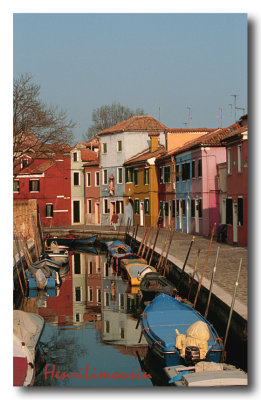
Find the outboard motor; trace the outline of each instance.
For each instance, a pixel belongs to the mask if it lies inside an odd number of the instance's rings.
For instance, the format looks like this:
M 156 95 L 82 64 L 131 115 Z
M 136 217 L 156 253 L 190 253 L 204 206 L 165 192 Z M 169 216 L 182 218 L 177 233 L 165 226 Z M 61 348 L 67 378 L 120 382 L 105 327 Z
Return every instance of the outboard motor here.
M 200 361 L 200 351 L 198 347 L 196 346 L 187 346 L 185 350 L 185 364 L 188 365 L 194 365 L 198 362 Z

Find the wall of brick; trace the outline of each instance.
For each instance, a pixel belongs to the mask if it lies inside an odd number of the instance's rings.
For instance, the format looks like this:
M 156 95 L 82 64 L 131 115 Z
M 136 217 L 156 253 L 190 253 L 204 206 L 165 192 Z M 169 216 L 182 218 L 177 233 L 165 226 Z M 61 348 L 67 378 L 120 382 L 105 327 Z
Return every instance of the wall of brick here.
M 26 240 L 34 239 L 34 233 L 32 221 L 32 217 L 34 214 L 34 220 L 37 221 L 37 200 L 31 199 L 32 200 L 18 201 L 13 201 L 13 231 L 16 235 L 19 231 L 23 235 Z

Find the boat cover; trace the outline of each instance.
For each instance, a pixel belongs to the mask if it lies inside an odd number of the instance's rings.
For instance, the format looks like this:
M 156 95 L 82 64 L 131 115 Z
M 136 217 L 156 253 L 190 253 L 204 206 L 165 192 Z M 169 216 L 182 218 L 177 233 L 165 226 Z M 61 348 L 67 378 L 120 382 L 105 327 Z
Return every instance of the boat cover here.
M 192 308 L 186 304 L 181 302 L 178 300 L 165 294 L 161 294 L 154 299 L 151 304 L 148 305 L 144 311 L 145 317 L 146 315 L 147 324 L 155 340 L 161 341 L 164 347 L 170 347 L 175 348 L 177 335 L 176 330 L 177 328 L 180 333 L 185 335 L 189 327 L 195 322 L 200 320 L 205 322 L 204 318 Z M 212 346 L 216 344 L 216 336 L 212 330 L 209 330 L 209 336 L 208 345 Z
M 176 339 L 176 348 L 180 350 L 181 357 L 185 358 L 185 350 L 187 346 L 197 346 L 200 351 L 200 358 L 203 359 L 205 358 L 208 350 L 209 331 L 208 327 L 206 323 L 202 321 L 197 321 L 189 327 L 187 331 L 186 330 L 186 335 L 179 333 L 178 329 L 176 329 L 177 338 Z
M 44 323 L 43 318 L 36 314 L 24 312 L 20 310 L 13 310 L 13 333 L 23 342 L 29 347 L 34 348 L 37 342 Z

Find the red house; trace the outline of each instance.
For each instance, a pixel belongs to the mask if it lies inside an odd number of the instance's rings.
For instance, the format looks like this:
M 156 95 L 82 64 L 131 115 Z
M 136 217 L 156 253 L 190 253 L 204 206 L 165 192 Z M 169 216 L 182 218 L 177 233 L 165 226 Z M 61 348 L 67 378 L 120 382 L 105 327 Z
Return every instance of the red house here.
M 44 227 L 71 225 L 71 185 L 70 162 L 70 154 L 56 154 L 53 158 L 40 158 L 36 159 L 19 173 L 15 178 L 13 182 L 14 201 L 21 201 L 31 199 L 37 199 L 42 223 Z M 26 165 L 28 156 L 24 156 L 20 162 Z
M 247 218 L 248 184 L 248 164 L 247 160 L 248 156 L 248 126 L 247 115 L 243 115 L 239 121 L 241 126 L 233 132 L 232 132 L 221 142 L 226 145 L 227 159 L 227 187 L 226 210 L 227 238 L 228 243 L 234 243 L 240 246 L 247 246 L 247 242 L 248 222 Z

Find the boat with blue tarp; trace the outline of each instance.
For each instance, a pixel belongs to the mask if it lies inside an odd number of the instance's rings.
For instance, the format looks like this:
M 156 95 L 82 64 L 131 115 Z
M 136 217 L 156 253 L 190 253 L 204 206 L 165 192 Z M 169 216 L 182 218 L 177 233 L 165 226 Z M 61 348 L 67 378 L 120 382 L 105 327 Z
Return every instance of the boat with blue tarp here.
M 199 313 L 193 308 L 182 301 L 165 294 L 160 294 L 147 305 L 141 318 L 142 331 L 150 347 L 158 357 L 159 360 L 166 366 L 170 366 L 185 363 L 186 355 L 190 353 L 190 362 L 193 358 L 193 352 L 199 354 L 194 358 L 198 361 L 203 359 L 206 361 L 220 362 L 223 347 L 222 342 L 213 326 Z M 188 340 L 186 335 L 188 330 L 197 324 L 202 324 L 205 330 L 204 333 L 205 336 L 194 340 L 194 342 Z M 179 345 L 185 346 L 188 342 L 188 349 Z M 205 351 L 201 350 L 204 342 Z M 200 354 L 198 346 L 200 347 Z

